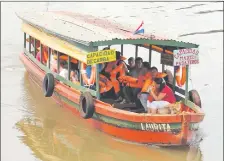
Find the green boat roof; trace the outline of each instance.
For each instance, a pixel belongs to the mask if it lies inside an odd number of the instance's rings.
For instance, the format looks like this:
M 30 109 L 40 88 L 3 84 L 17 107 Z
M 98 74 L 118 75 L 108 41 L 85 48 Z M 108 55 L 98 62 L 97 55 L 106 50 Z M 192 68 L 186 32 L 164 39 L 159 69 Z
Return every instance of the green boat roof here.
M 94 47 L 112 45 L 127 44 L 131 44 L 143 46 L 144 44 L 148 44 L 157 46 L 161 48 L 172 51 L 177 49 L 188 48 L 197 48 L 199 45 L 191 43 L 179 41 L 163 38 L 150 34 L 144 34 L 142 35 L 138 34 L 134 35 L 131 29 L 115 22 L 111 22 L 105 19 L 94 17 L 90 15 L 85 15 L 77 13 L 59 11 L 57 12 L 31 12 L 21 13 L 17 14 L 19 18 L 26 22 L 51 34 L 56 36 L 69 42 L 73 42 L 81 44 L 90 47 Z

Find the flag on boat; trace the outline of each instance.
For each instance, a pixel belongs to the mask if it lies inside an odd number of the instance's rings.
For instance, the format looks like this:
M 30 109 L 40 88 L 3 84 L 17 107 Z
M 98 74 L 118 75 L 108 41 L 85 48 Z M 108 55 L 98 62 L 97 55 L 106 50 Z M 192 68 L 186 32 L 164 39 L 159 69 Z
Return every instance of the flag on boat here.
M 144 34 L 144 22 L 142 20 L 142 22 L 139 26 L 135 31 L 134 34 L 142 34 L 140 33 Z

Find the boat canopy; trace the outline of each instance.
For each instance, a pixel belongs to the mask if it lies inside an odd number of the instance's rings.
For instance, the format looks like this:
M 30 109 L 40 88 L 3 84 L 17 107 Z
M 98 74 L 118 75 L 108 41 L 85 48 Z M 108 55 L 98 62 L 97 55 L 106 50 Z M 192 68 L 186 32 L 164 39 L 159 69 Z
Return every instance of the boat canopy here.
M 24 33 L 27 28 L 35 28 L 45 33 L 52 38 L 55 36 L 54 40 L 59 43 L 63 43 L 65 47 L 69 45 L 73 50 L 71 50 L 69 55 L 75 58 L 81 56 L 80 60 L 86 63 L 86 58 L 87 52 L 91 52 L 96 50 L 98 46 L 102 46 L 124 44 L 132 44 L 142 46 L 147 48 L 151 45 L 162 49 L 163 48 L 171 53 L 175 50 L 179 49 L 188 48 L 196 48 L 199 46 L 197 44 L 189 43 L 158 37 L 154 35 L 150 34 L 143 34 L 145 35 L 137 34 L 134 35 L 132 30 L 115 22 L 111 22 L 105 19 L 97 18 L 90 15 L 87 15 L 76 13 L 60 11 L 56 11 L 54 12 L 29 12 L 17 13 L 17 16 L 25 22 L 24 26 L 30 26 L 28 27 L 23 27 Z M 79 48 L 74 47 L 73 48 L 74 44 L 78 44 Z M 42 41 L 47 41 L 43 39 Z M 50 44 L 50 38 L 49 41 Z

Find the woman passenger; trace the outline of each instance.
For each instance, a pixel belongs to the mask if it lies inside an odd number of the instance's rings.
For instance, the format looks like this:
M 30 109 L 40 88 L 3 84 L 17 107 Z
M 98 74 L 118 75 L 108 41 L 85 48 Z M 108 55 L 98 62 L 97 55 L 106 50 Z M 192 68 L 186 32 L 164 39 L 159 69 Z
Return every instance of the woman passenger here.
M 165 107 L 169 105 L 170 104 L 175 103 L 176 101 L 173 91 L 166 85 L 165 81 L 161 78 L 157 78 L 154 80 L 156 84 L 156 87 L 159 93 L 158 96 L 151 90 L 150 89 L 150 94 L 154 99 L 154 101 L 150 102 L 151 101 L 147 101 L 147 105 L 148 113 L 156 114 L 157 110 Z
M 79 82 L 79 75 L 77 70 L 71 70 L 70 78 L 73 83 L 75 83 Z
M 52 54 L 50 56 L 50 70 L 56 73 L 57 71 L 57 52 L 54 50 L 52 50 Z M 48 60 L 47 62 L 47 66 L 49 67 Z
M 41 59 L 40 57 L 41 57 L 40 51 L 38 52 L 37 53 L 36 58 L 40 63 Z

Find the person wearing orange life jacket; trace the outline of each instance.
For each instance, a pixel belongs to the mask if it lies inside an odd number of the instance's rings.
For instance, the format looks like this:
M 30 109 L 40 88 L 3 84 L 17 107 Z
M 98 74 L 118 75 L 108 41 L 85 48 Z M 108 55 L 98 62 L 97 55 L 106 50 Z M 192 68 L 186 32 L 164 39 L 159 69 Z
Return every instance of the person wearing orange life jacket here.
M 105 76 L 102 74 L 101 73 L 105 67 L 105 63 L 101 63 L 100 65 L 99 63 L 99 73 L 100 71 L 99 78 L 99 82 L 100 90 L 99 88 L 101 96 L 105 96 L 106 93 L 111 90 L 113 86 L 112 85 L 111 81 Z
M 153 98 L 150 94 L 149 96 L 150 88 L 151 88 L 155 86 L 155 84 L 154 80 L 157 78 L 163 78 L 167 75 L 164 73 L 160 73 L 156 67 L 151 67 L 149 71 L 150 71 L 150 76 L 148 72 L 148 75 L 145 81 L 141 91 L 138 95 L 138 99 L 139 98 L 141 103 L 147 113 L 147 101 L 153 101 Z M 154 91 L 157 93 L 157 90 Z
M 155 79 L 158 73 L 158 69 L 156 67 L 152 67 L 149 69 L 150 75 L 148 78 L 148 80 L 146 80 L 145 85 L 145 86 L 143 86 L 142 90 L 138 95 L 137 97 L 139 98 L 141 103 L 147 113 L 147 102 L 149 98 L 148 99 L 149 95 L 149 90 L 148 88 L 146 92 L 145 89 L 144 89 L 146 85 L 148 86 L 151 82 L 152 81 Z
M 144 76 L 150 67 L 150 64 L 145 62 L 143 64 L 143 59 L 139 57 L 138 56 L 135 60 L 135 69 L 134 69 L 128 74 L 132 75 L 127 77 L 128 78 L 127 82 L 128 81 L 126 85 L 123 89 L 124 98 L 121 104 L 128 103 L 135 103 L 137 100 L 137 94 L 141 91 L 142 83 L 143 79 L 144 81 L 143 74 Z M 133 79 L 135 80 L 136 78 L 136 82 L 131 82 L 133 83 L 129 82 L 134 80 Z
M 123 59 L 123 57 L 122 57 L 120 52 L 118 51 L 116 51 L 116 61 L 111 62 L 107 63 L 105 68 L 104 69 L 104 73 L 105 71 L 106 75 L 104 74 L 106 77 L 108 73 L 109 74 L 108 77 L 109 77 L 112 84 L 113 85 L 116 98 L 115 102 L 121 102 L 123 100 L 122 95 L 122 93 L 120 89 L 120 83 L 117 79 L 118 75 L 121 76 L 127 75 L 125 74 L 129 72 L 128 71 L 126 64 Z

